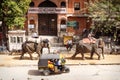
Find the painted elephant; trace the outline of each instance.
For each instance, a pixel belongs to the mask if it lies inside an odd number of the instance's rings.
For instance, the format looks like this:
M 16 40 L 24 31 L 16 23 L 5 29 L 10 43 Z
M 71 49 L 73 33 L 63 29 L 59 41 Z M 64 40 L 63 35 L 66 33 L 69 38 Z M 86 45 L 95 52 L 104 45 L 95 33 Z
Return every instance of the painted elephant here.
M 89 42 L 86 43 L 85 44 L 84 39 L 80 40 L 76 45 L 76 49 L 75 54 L 72 55 L 73 60 L 77 54 L 81 53 L 82 57 L 82 59 L 85 59 L 84 53 L 91 53 L 90 58 L 92 59 L 95 52 L 97 54 L 98 58 L 99 59 L 100 59 L 100 55 L 98 49 L 101 49 L 102 51 L 102 55 L 104 59 L 104 43 L 102 39 L 96 39 L 96 42 L 94 43 L 87 43 Z M 87 40 L 90 41 L 89 40 L 87 37 L 86 40 Z
M 36 52 L 38 55 L 39 58 L 42 53 L 42 49 L 45 47 L 48 47 L 49 51 L 50 51 L 50 50 L 47 43 L 44 43 L 44 41 L 42 41 L 39 43 L 34 42 L 30 41 L 27 41 L 23 43 L 22 46 L 22 53 L 20 57 L 21 60 L 26 52 L 27 53 L 30 55 L 30 59 L 32 60 L 32 53 Z

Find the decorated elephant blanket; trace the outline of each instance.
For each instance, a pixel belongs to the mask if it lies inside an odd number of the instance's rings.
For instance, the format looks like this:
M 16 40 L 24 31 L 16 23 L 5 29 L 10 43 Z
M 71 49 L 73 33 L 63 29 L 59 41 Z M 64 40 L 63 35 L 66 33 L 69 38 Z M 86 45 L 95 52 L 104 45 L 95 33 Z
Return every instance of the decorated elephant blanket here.
M 85 38 L 79 41 L 79 45 L 82 46 L 85 52 L 90 52 L 92 48 L 91 44 L 93 43 L 97 45 L 97 41 L 94 37 L 94 39 Z

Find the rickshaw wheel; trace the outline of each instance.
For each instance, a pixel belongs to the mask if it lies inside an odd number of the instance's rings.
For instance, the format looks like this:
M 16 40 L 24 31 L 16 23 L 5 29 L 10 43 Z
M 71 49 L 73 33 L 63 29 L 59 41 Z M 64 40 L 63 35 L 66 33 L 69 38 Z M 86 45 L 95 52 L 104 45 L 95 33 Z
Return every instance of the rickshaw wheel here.
M 43 73 L 46 77 L 47 76 L 50 74 L 50 71 L 48 70 L 44 70 Z
M 65 72 L 68 72 L 66 73 L 70 72 L 70 69 L 69 68 L 65 68 Z

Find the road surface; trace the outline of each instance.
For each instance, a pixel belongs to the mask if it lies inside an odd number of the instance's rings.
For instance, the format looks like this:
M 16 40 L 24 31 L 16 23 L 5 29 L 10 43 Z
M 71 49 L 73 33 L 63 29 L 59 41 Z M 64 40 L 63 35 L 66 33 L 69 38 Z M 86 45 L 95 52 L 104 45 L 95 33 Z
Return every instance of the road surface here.
M 6 67 L 0 67 L 0 80 L 42 80 L 40 79 L 49 80 L 120 80 L 120 65 L 75 65 L 73 66 L 67 66 L 70 68 L 70 72 L 68 73 L 57 74 L 53 74 L 48 76 L 45 76 L 41 75 L 37 69 L 37 66 L 22 66 Z

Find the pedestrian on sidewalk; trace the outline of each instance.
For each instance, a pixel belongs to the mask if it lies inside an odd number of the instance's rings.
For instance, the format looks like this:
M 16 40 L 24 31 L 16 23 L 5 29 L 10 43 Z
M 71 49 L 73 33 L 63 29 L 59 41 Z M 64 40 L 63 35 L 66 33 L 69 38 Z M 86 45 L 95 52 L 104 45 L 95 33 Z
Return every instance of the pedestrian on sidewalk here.
M 70 51 L 72 47 L 73 44 L 71 39 L 70 38 L 67 42 L 67 50 Z

